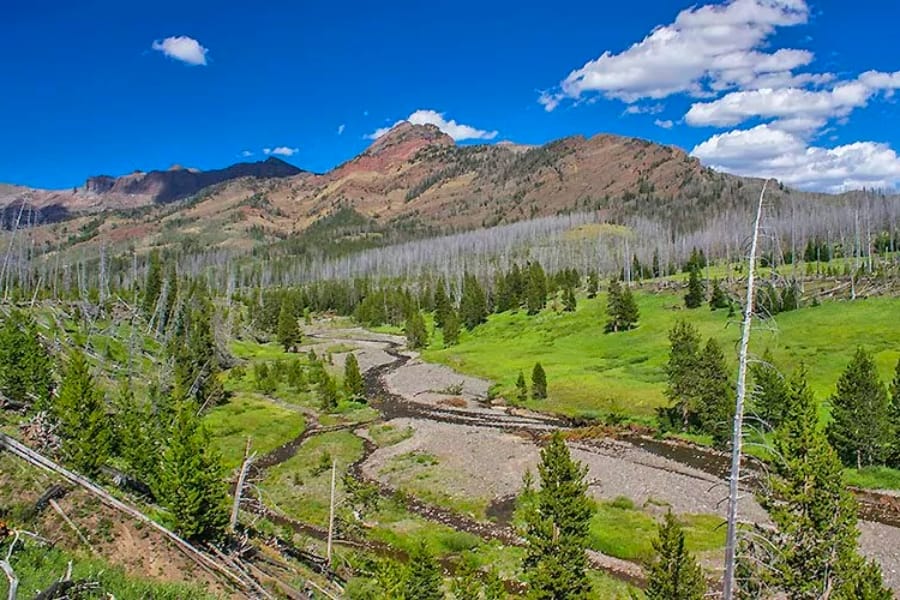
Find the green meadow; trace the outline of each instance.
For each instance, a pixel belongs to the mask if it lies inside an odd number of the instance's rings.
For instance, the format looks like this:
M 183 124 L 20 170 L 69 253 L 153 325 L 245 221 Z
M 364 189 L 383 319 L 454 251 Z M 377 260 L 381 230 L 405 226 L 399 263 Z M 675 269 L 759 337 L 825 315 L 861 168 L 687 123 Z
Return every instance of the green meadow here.
M 590 299 L 580 298 L 575 313 L 557 312 L 549 308 L 531 317 L 523 311 L 491 315 L 486 323 L 462 334 L 458 345 L 443 349 L 439 331 L 432 336 L 431 345 L 423 353 L 426 360 L 444 363 L 464 373 L 486 378 L 498 383 L 498 391 L 510 400 L 515 398 L 515 380 L 520 369 L 528 380 L 534 363 L 539 361 L 547 372 L 549 399 L 525 402 L 531 408 L 573 416 L 601 417 L 610 413 L 652 423 L 656 408 L 665 405 L 665 369 L 669 346 L 667 333 L 679 318 L 695 324 L 703 338 L 716 337 L 736 370 L 739 315 L 728 317 L 726 310 L 711 311 L 707 306 L 692 310 L 685 309 L 680 295 L 671 292 L 655 293 L 637 291 L 635 295 L 641 313 L 638 328 L 625 332 L 604 334 L 606 294 Z M 787 373 L 802 364 L 808 369 L 810 384 L 823 403 L 833 391 L 836 380 L 858 346 L 863 346 L 873 353 L 883 379 L 887 382 L 900 355 L 900 299 L 882 297 L 853 301 L 833 301 L 780 314 L 769 320 L 755 320 L 750 347 L 757 357 L 769 348 L 780 368 Z

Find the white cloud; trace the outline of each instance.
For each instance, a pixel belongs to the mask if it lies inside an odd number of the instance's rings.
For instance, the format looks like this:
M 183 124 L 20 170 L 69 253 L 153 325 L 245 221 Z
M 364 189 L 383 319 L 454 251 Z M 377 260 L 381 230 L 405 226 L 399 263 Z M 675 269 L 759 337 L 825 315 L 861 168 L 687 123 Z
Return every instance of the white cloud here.
M 674 125 L 673 120 L 666 120 L 656 119 L 654 122 L 655 125 L 664 129 L 671 129 Z
M 252 151 L 248 150 L 244 150 L 240 153 L 242 157 L 249 157 L 253 156 L 254 153 Z
M 564 98 L 578 99 L 585 93 L 596 92 L 631 103 L 642 98 L 663 98 L 675 93 L 688 93 L 695 96 L 703 96 L 734 87 L 747 87 L 760 78 L 790 82 L 790 74 L 796 68 L 807 65 L 814 59 L 812 53 L 799 49 L 780 49 L 770 54 L 761 50 L 777 28 L 805 23 L 809 17 L 805 0 L 732 0 L 726 3 L 693 7 L 680 12 L 673 23 L 655 28 L 648 36 L 617 55 L 607 51 L 599 57 L 574 70 L 560 83 L 559 91 L 541 93 L 539 101 L 548 111 L 555 109 Z
M 299 151 L 299 148 L 295 148 L 284 146 L 281 146 L 273 148 L 263 148 L 263 153 L 267 155 L 277 155 L 290 157 Z
M 627 106 L 625 110 L 625 114 L 653 114 L 653 115 L 661 113 L 665 108 L 663 104 L 658 103 L 656 104 L 648 105 L 632 104 Z
M 737 130 L 714 135 L 694 148 L 691 153 L 711 167 L 740 175 L 760 177 L 773 177 L 789 185 L 808 190 L 838 192 L 865 187 L 872 188 L 895 188 L 900 182 L 900 158 L 888 145 L 869 141 L 856 142 L 831 148 L 808 145 L 801 136 L 763 124 L 747 130 Z
M 794 87 L 779 89 L 769 88 L 732 92 L 714 101 L 693 104 L 685 116 L 686 122 L 693 125 L 733 126 L 752 118 L 774 119 L 799 119 L 814 120 L 820 123 L 816 129 L 832 118 L 845 117 L 856 108 L 865 106 L 871 97 L 880 91 L 900 87 L 900 73 L 887 73 L 867 72 L 854 81 L 841 82 L 826 90 L 811 90 Z
M 206 65 L 207 61 L 206 56 L 208 49 L 202 46 L 197 40 L 187 36 L 175 36 L 166 38 L 161 41 L 157 40 L 153 42 L 152 49 L 159 51 L 171 58 L 181 61 L 190 65 Z
M 345 123 L 344 125 L 343 123 L 339 125 L 337 129 L 337 133 L 338 135 L 342 135 L 345 129 Z
M 414 112 L 405 120 L 416 125 L 432 124 L 457 141 L 472 139 L 492 140 L 499 134 L 496 130 L 491 131 L 478 129 L 469 125 L 461 124 L 452 119 L 447 120 L 444 114 L 433 110 L 420 109 Z M 369 139 L 376 139 L 382 136 L 402 121 L 398 121 L 392 126 L 379 128 L 365 137 Z

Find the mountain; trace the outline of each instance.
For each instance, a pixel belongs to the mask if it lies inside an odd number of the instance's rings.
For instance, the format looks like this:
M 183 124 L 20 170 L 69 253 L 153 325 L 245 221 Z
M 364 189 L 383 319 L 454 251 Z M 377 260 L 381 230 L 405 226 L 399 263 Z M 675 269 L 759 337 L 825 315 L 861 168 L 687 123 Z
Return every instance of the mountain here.
M 132 208 L 155 204 L 165 204 L 189 197 L 208 187 L 227 181 L 247 177 L 262 179 L 284 178 L 303 174 L 306 172 L 275 157 L 270 157 L 265 160 L 251 163 L 238 163 L 225 168 L 206 171 L 186 168 L 176 165 L 167 170 L 137 171 L 127 175 L 117 177 L 102 175 L 89 177 L 83 186 L 69 190 L 43 190 L 0 184 L 0 206 L 3 210 L 3 224 L 8 227 L 14 223 L 23 204 L 39 210 L 42 222 L 54 222 L 76 213 Z
M 204 172 L 176 167 L 166 171 L 137 172 L 123 177 L 94 176 L 76 190 L 52 192 L 0 185 L 0 204 L 7 227 L 15 220 L 23 201 L 41 210 L 43 222 L 71 219 L 64 228 L 45 225 L 39 237 L 49 246 L 59 244 L 64 232 L 70 243 L 128 243 L 139 246 L 182 243 L 185 237 L 208 248 L 246 249 L 260 244 L 292 237 L 324 217 L 349 210 L 364 222 L 393 230 L 456 230 L 486 226 L 575 210 L 602 210 L 610 215 L 639 214 L 688 223 L 703 212 L 728 210 L 730 206 L 747 206 L 757 194 L 762 182 L 714 172 L 680 149 L 634 138 L 602 134 L 591 137 L 571 136 L 538 147 L 508 143 L 459 146 L 436 126 L 401 123 L 374 141 L 363 153 L 322 175 L 303 171 L 275 158 Z

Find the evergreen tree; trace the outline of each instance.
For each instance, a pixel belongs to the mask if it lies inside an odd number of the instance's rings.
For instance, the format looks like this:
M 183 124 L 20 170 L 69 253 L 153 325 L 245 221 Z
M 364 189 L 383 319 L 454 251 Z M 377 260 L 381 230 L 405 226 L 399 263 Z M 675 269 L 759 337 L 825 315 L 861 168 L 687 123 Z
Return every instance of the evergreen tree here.
M 444 279 L 440 278 L 437 284 L 434 295 L 434 306 L 435 304 L 434 314 L 435 326 L 443 329 L 446 315 L 453 308 L 446 291 L 446 285 Z
M 890 419 L 893 438 L 893 443 L 890 449 L 891 461 L 890 465 L 896 468 L 900 468 L 900 360 L 899 358 L 895 368 L 894 376 L 891 385 L 891 396 Z
M 892 441 L 889 414 L 889 399 L 887 391 L 880 379 L 875 365 L 869 353 L 859 347 L 854 357 L 837 382 L 837 389 L 831 399 L 832 411 L 832 422 L 828 430 L 829 439 L 845 465 L 861 468 L 866 465 L 879 464 L 886 456 Z
M 533 315 L 539 313 L 546 306 L 548 289 L 547 280 L 545 273 L 541 265 L 536 261 L 530 262 L 528 268 L 526 298 L 526 303 L 528 314 Z
M 349 398 L 358 400 L 365 399 L 364 382 L 359 366 L 358 359 L 354 353 L 349 353 L 346 358 L 344 367 L 344 386 L 346 394 Z
M 703 350 L 698 357 L 698 365 L 696 395 L 698 424 L 703 431 L 712 435 L 715 443 L 720 446 L 725 444 L 730 438 L 734 406 L 733 389 L 729 376 L 724 354 L 715 338 L 709 338 Z
M 177 532 L 188 539 L 198 541 L 217 540 L 221 537 L 228 522 L 227 491 L 221 457 L 211 443 L 208 434 L 197 416 L 197 405 L 189 400 L 179 399 L 176 415 L 167 446 L 162 455 L 159 476 L 155 493 L 161 505 L 167 510 L 164 517 Z
M 622 331 L 634 328 L 639 318 L 638 309 L 630 288 L 622 286 L 618 279 L 613 278 L 609 281 L 606 312 L 607 316 L 607 322 L 605 328 L 606 333 Z
M 777 458 L 768 484 L 759 498 L 775 526 L 775 531 L 768 533 L 770 548 L 776 549 L 774 556 L 766 556 L 763 560 L 767 565 L 764 572 L 757 572 L 755 576 L 793 600 L 821 598 L 830 593 L 836 598 L 856 598 L 852 594 L 859 581 L 857 576 L 864 564 L 857 551 L 856 505 L 852 494 L 844 487 L 841 462 L 819 427 L 816 402 L 807 384 L 805 369 L 801 368 L 792 378 L 788 405 L 782 425 L 776 432 L 773 441 Z M 865 588 L 874 588 L 870 577 L 866 577 Z
M 573 461 L 560 432 L 555 432 L 550 441 L 541 451 L 541 461 L 538 467 L 541 483 L 537 493 L 530 489 L 527 477 L 525 496 L 530 505 L 526 508 L 525 521 L 526 556 L 523 566 L 529 588 L 527 597 L 536 600 L 579 600 L 591 597 L 591 586 L 586 574 L 587 566 L 586 548 L 590 521 L 595 506 L 587 494 L 586 467 Z
M 49 354 L 40 341 L 39 329 L 33 318 L 17 310 L 13 310 L 4 321 L 0 331 L 0 392 L 15 402 L 41 410 L 48 408 L 54 384 L 53 377 L 53 363 Z
M 654 562 L 647 568 L 647 586 L 645 592 L 646 600 L 701 600 L 706 592 L 706 588 L 703 573 L 695 558 L 686 550 L 684 532 L 670 509 L 658 527 L 658 539 L 654 540 L 653 545 L 656 555 Z
M 486 321 L 487 313 L 487 303 L 485 293 L 475 276 L 468 273 L 464 275 L 462 295 L 459 308 L 460 318 L 467 330 L 472 330 L 478 325 Z
M 782 421 L 787 404 L 789 389 L 787 382 L 774 365 L 774 359 L 771 353 L 767 348 L 760 362 L 753 363 L 750 368 L 750 373 L 754 383 L 752 407 L 757 417 L 762 420 L 769 429 L 776 429 Z
M 666 368 L 667 378 L 667 387 L 665 393 L 670 402 L 673 420 L 678 419 L 682 428 L 687 428 L 696 410 L 694 398 L 698 381 L 700 342 L 699 332 L 694 325 L 682 320 L 678 320 L 669 333 L 670 351 Z
M 884 584 L 881 568 L 875 561 L 867 561 L 861 558 L 856 561 L 856 567 L 851 570 L 850 580 L 833 596 L 838 600 L 894 600 L 893 592 Z
M 592 271 L 588 276 L 587 296 L 590 300 L 596 297 L 599 289 L 599 280 L 598 276 L 596 272 Z
M 658 249 L 654 249 L 654 252 L 652 258 L 652 274 L 655 279 L 661 276 L 660 259 Z
M 685 306 L 690 309 L 697 308 L 703 304 L 704 300 L 703 284 L 701 280 L 701 275 L 700 266 L 694 263 L 691 268 L 689 275 L 688 292 L 685 297 Z
M 144 313 L 148 318 L 152 316 L 156 309 L 162 286 L 162 266 L 158 250 L 153 250 L 149 256 L 148 268 L 144 288 L 142 300 L 142 308 Z
M 299 359 L 295 358 L 288 363 L 287 376 L 287 383 L 294 391 L 300 391 L 306 387 L 306 379 L 303 368 Z
M 166 294 L 164 310 L 160 320 L 160 330 L 166 328 L 174 315 L 177 296 L 178 296 L 178 282 L 177 271 L 175 261 L 172 261 L 169 267 L 166 286 Z
M 59 393 L 53 405 L 53 413 L 58 423 L 58 431 L 61 441 L 61 454 L 65 462 L 82 474 L 90 478 L 96 477 L 108 459 L 112 440 L 112 432 L 102 393 L 96 387 L 83 351 L 76 348 L 69 355 Z
M 337 384 L 334 378 L 322 367 L 318 375 L 317 394 L 321 410 L 325 412 L 331 412 L 337 408 L 339 399 Z
M 424 541 L 420 541 L 414 548 L 410 555 L 409 565 L 404 587 L 404 598 L 408 600 L 443 600 L 444 596 L 442 589 L 442 576 L 440 566 L 434 556 L 428 549 Z
M 528 398 L 528 389 L 526 381 L 523 372 L 519 371 L 518 377 L 516 381 L 517 397 L 518 402 L 525 402 Z
M 419 311 L 412 311 L 406 321 L 405 330 L 407 341 L 407 346 L 411 349 L 417 349 L 425 347 L 428 342 L 428 335 L 424 319 Z
M 292 304 L 286 295 L 282 300 L 278 316 L 277 331 L 277 337 L 285 352 L 289 352 L 293 350 L 300 341 L 301 337 L 297 319 L 292 308 Z
M 571 287 L 566 287 L 563 293 L 563 301 L 564 311 L 569 312 L 574 312 L 576 309 L 577 303 L 573 288 Z
M 545 371 L 539 362 L 534 365 L 531 378 L 532 380 L 532 398 L 538 400 L 547 398 L 547 383 Z
M 451 307 L 450 307 L 446 313 L 442 329 L 443 344 L 444 348 L 457 344 L 459 340 L 460 330 L 460 320 L 457 311 Z
M 157 441 L 161 436 L 157 418 L 154 414 L 149 403 L 136 401 L 131 388 L 131 381 L 122 384 L 117 402 L 116 423 L 118 430 L 118 454 L 127 464 L 131 475 L 148 485 L 153 486 L 157 472 L 159 447 Z
M 729 298 L 722 288 L 717 278 L 712 279 L 712 290 L 709 302 L 710 309 L 713 310 L 728 308 L 731 303 Z

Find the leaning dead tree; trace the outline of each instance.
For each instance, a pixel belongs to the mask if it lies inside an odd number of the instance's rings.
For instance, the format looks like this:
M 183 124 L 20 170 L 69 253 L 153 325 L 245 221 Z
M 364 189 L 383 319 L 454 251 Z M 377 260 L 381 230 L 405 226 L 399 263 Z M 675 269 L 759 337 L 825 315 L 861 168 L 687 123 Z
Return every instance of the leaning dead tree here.
M 135 508 L 114 497 L 87 479 L 59 465 L 27 447 L 5 434 L 0 433 L 0 449 L 4 449 L 30 464 L 59 475 L 68 481 L 79 486 L 108 506 L 142 522 L 160 533 L 167 538 L 188 557 L 205 570 L 223 576 L 245 593 L 254 598 L 272 598 L 271 594 L 263 588 L 238 565 L 233 562 L 226 564 L 223 560 L 217 559 L 202 551 L 168 529 L 159 524 Z
M 746 380 L 748 361 L 749 341 L 754 310 L 754 294 L 756 257 L 765 195 L 768 181 L 765 181 L 759 197 L 748 260 L 748 276 L 740 345 L 735 411 L 733 422 L 732 447 L 732 459 L 729 480 L 729 488 L 724 580 L 723 585 L 723 600 L 733 600 L 736 554 L 737 520 L 741 458 L 742 454 L 744 401 L 746 396 Z

